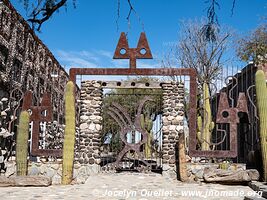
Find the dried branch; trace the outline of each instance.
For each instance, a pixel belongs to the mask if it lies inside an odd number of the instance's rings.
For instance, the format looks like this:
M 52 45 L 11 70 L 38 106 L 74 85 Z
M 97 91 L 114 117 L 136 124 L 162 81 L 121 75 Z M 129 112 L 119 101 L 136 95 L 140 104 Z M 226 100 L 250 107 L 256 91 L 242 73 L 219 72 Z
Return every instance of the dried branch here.
M 35 28 L 35 24 L 39 24 L 38 25 L 37 31 L 40 31 L 42 24 L 51 18 L 55 11 L 59 10 L 60 8 L 66 4 L 67 0 L 61 0 L 57 3 L 54 2 L 56 1 L 51 1 L 47 0 L 42 8 L 39 8 L 42 1 L 38 1 L 38 5 L 33 10 L 31 16 L 33 17 L 27 20 L 32 23 L 33 30 Z
M 235 3 L 236 5 L 236 0 L 233 0 L 231 11 L 231 15 L 232 17 L 234 13 Z
M 119 26 L 118 22 L 120 17 L 120 0 L 118 0 L 117 5 L 117 17 L 116 22 L 117 32 L 119 30 Z
M 208 23 L 203 26 L 202 31 L 206 41 L 213 42 L 215 42 L 217 39 L 217 35 L 219 31 L 219 22 L 217 14 L 217 9 L 220 9 L 220 5 L 218 1 L 219 0 L 208 0 L 204 2 L 207 3 L 209 3 L 209 5 L 207 9 L 207 15 Z M 233 14 L 236 2 L 236 0 L 232 0 L 231 17 Z

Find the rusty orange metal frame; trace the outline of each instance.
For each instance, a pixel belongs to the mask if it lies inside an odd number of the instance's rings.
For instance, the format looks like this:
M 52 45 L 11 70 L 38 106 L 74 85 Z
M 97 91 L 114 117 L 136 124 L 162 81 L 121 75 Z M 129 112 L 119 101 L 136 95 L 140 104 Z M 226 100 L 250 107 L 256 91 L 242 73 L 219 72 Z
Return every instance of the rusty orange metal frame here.
M 220 158 L 227 157 L 236 157 L 237 153 L 236 144 L 237 146 L 237 142 L 235 139 L 230 143 L 234 144 L 230 150 L 222 150 L 206 151 L 198 150 L 197 147 L 196 129 L 197 127 L 196 121 L 197 115 L 197 76 L 195 69 L 189 68 L 135 68 L 129 67 L 131 68 L 70 68 L 70 80 L 76 84 L 76 75 L 103 75 L 107 76 L 112 75 L 124 76 L 122 75 L 129 76 L 143 75 L 148 76 L 175 76 L 173 75 L 180 76 L 190 76 L 190 90 L 189 113 L 189 136 L 190 140 L 189 145 L 189 155 L 192 157 L 216 157 Z

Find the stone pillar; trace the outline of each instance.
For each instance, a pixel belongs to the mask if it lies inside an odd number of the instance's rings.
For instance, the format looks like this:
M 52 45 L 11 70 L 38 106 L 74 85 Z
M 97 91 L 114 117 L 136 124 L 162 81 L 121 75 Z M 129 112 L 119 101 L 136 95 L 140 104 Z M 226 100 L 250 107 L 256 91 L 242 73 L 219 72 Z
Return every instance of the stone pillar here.
M 163 126 L 162 130 L 163 134 L 163 150 L 162 148 L 163 154 L 163 175 L 172 179 L 176 179 L 178 170 L 177 169 L 177 163 L 178 161 L 177 156 L 178 141 L 179 137 L 179 133 L 183 133 L 184 107 L 184 83 L 179 83 L 171 82 L 162 84 L 163 94 Z
M 100 158 L 99 159 L 100 153 L 100 143 L 101 135 L 102 124 L 101 126 L 102 120 L 101 110 L 102 106 L 102 99 L 103 91 L 101 86 L 101 82 L 97 81 L 84 81 L 81 83 L 80 114 L 80 120 L 79 118 L 80 125 L 80 129 L 79 138 L 77 138 L 78 142 L 76 153 L 76 161 L 81 164 L 93 165 L 99 168 Z

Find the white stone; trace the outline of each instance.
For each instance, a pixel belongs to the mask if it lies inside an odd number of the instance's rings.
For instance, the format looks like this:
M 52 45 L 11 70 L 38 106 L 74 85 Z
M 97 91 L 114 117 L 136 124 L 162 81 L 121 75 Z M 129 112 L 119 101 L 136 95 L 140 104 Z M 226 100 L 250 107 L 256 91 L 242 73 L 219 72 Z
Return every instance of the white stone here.
M 96 124 L 95 127 L 97 131 L 100 131 L 102 128 L 102 126 L 98 124 Z
M 4 97 L 4 98 L 1 99 L 2 102 L 4 102 L 8 101 L 8 99 Z
M 82 100 L 81 103 L 86 104 L 91 104 L 91 100 Z
M 80 129 L 83 130 L 88 129 L 88 124 L 87 123 L 83 123 L 80 125 Z
M 85 115 L 81 115 L 83 116 L 80 116 L 80 120 L 83 121 L 85 121 L 89 119 L 89 117 Z
M 97 88 L 98 88 L 102 85 L 98 83 L 94 83 L 93 86 Z
M 57 185 L 61 184 L 61 176 L 57 174 L 55 175 L 54 175 L 52 179 L 52 183 L 53 185 Z
M 97 119 L 98 118 L 94 115 L 92 115 L 88 118 L 92 121 L 93 121 Z
M 88 176 L 97 175 L 100 171 L 100 165 L 94 164 L 92 165 L 87 166 L 87 174 Z
M 170 121 L 171 121 L 175 118 L 173 116 L 169 116 L 166 118 Z
M 2 111 L 1 114 L 1 116 L 7 116 L 7 113 L 4 111 Z
M 174 131 L 176 128 L 176 126 L 174 125 L 170 125 L 169 128 L 170 131 Z
M 6 178 L 7 177 L 11 177 L 9 176 L 15 175 L 16 171 L 16 167 L 15 162 L 7 162 L 6 165 L 7 169 L 5 173 Z
M 184 118 L 183 116 L 178 116 L 174 118 L 176 119 L 175 120 L 182 122 L 183 122 Z
M 177 126 L 176 129 L 178 132 L 184 129 L 184 127 L 182 126 Z
M 96 116 L 96 119 L 101 121 L 103 118 L 100 116 Z
M 162 131 L 165 132 L 169 130 L 168 127 L 169 126 L 163 126 Z
M 179 103 L 175 106 L 180 107 L 184 107 L 184 104 L 180 103 Z
M 96 130 L 96 125 L 93 123 L 92 122 L 89 126 L 89 130 L 94 131 Z

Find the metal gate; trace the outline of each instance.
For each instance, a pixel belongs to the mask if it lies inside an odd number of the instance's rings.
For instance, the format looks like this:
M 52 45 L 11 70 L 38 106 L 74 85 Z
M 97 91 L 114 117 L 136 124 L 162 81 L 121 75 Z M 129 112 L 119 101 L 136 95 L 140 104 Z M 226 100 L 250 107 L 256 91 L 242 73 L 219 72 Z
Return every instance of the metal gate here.
M 101 144 L 101 162 L 100 164 L 103 171 L 134 171 L 141 172 L 152 171 L 161 173 L 162 169 L 162 97 L 160 88 L 152 93 L 147 91 L 147 89 L 115 89 L 105 93 L 103 100 L 103 122 Z

